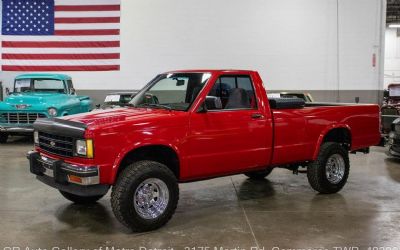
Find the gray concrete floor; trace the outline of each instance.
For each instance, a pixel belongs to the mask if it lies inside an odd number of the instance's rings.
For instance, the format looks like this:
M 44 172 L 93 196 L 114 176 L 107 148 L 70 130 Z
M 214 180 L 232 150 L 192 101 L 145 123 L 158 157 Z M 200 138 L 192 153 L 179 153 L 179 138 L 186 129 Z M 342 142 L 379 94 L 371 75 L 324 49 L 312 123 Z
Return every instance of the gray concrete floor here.
M 85 207 L 73 204 L 62 198 L 58 192 L 40 183 L 29 173 L 25 153 L 32 148 L 31 142 L 15 136 L 9 144 L 0 146 L 0 249 L 10 246 L 50 248 L 54 247 L 95 248 L 110 246 L 137 249 L 141 247 L 184 249 L 186 247 L 199 247 L 195 250 L 207 250 L 200 247 L 237 248 L 248 249 L 255 247 L 270 249 L 275 246 L 281 248 L 311 248 L 356 247 L 363 249 L 370 247 L 400 247 L 400 161 L 387 158 L 384 148 L 373 148 L 370 155 L 351 155 L 351 171 L 348 183 L 340 193 L 332 195 L 319 195 L 310 188 L 305 175 L 296 176 L 286 170 L 276 169 L 266 181 L 251 181 L 240 175 L 181 185 L 181 199 L 175 215 L 165 227 L 153 232 L 138 234 L 131 233 L 117 222 L 112 213 L 108 195 L 97 204 Z

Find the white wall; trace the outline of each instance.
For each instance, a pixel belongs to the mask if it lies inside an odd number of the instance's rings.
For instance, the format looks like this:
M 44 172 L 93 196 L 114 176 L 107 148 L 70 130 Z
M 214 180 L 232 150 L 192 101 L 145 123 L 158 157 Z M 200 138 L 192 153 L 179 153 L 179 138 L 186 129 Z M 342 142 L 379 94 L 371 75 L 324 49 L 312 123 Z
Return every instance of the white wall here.
M 400 83 L 400 37 L 397 37 L 396 29 L 389 28 L 386 30 L 385 49 L 385 67 L 384 65 L 385 79 L 384 77 L 385 89 L 389 83 Z
M 348 89 L 373 90 L 382 89 L 381 50 L 383 0 L 254 0 L 250 1 L 236 0 L 168 0 L 122 0 L 121 41 L 121 72 L 97 72 L 93 73 L 69 72 L 73 77 L 77 89 L 138 89 L 157 73 L 174 69 L 201 68 L 233 68 L 254 69 L 259 71 L 270 89 L 288 89 L 327 90 Z M 0 77 L 7 85 L 17 73 L 11 72 L 0 72 Z M 372 67 L 372 53 L 376 53 L 378 63 L 376 67 Z

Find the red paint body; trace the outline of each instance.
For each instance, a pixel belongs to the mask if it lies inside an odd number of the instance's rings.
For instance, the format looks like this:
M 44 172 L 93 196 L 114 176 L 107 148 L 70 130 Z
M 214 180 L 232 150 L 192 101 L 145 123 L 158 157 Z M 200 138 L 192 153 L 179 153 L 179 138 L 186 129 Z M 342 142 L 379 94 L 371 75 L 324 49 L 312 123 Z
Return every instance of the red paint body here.
M 173 111 L 158 109 L 136 108 L 124 108 L 107 110 L 65 117 L 64 119 L 81 122 L 89 125 L 84 137 L 94 139 L 94 159 L 74 158 L 63 158 L 65 162 L 80 165 L 100 165 L 100 183 L 105 184 L 114 184 L 121 161 L 128 153 L 141 147 L 151 145 L 164 145 L 174 150 L 179 158 L 179 181 L 189 181 L 245 172 L 283 164 L 296 163 L 315 160 L 324 137 L 332 128 L 347 128 L 351 135 L 351 151 L 378 144 L 380 140 L 379 123 L 379 105 L 314 106 L 297 109 L 289 109 L 271 110 L 262 81 L 258 73 L 254 71 L 232 70 L 228 71 L 218 70 L 178 71 L 179 72 L 210 72 L 212 76 L 188 111 Z M 257 98 L 258 109 L 225 111 L 198 113 L 197 111 L 218 77 L 229 74 L 238 75 L 250 75 L 254 84 Z M 262 119 L 253 119 L 252 114 L 262 114 Z M 60 158 L 48 154 L 37 148 L 42 154 L 55 158 Z

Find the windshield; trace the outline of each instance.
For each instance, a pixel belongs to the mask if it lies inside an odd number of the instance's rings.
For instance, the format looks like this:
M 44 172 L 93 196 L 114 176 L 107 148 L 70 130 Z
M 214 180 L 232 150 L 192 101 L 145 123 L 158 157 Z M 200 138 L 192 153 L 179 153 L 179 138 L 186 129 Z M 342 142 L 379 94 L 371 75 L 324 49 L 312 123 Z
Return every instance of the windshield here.
M 35 92 L 49 92 L 66 93 L 66 92 L 63 80 L 51 79 L 18 79 L 15 81 L 14 92 L 14 93 Z
M 135 96 L 130 103 L 136 107 L 141 107 L 160 108 L 187 111 L 211 75 L 208 73 L 173 73 L 171 74 L 163 74 L 158 76 Z

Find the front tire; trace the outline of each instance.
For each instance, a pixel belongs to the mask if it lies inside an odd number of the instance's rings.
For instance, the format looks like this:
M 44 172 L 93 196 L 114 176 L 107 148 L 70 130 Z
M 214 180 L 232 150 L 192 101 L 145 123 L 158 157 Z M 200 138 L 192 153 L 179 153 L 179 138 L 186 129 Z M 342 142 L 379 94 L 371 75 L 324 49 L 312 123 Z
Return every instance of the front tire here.
M 161 227 L 170 220 L 176 209 L 179 198 L 179 189 L 177 180 L 173 172 L 164 165 L 157 162 L 144 160 L 133 163 L 126 167 L 120 175 L 115 185 L 112 190 L 111 199 L 111 203 L 113 211 L 116 217 L 122 224 L 136 232 L 141 232 L 153 230 Z
M 342 189 L 346 183 L 348 178 L 350 167 L 348 152 L 341 144 L 332 142 L 326 142 L 321 145 L 320 152 L 317 159 L 308 166 L 307 170 L 307 174 L 308 180 L 312 188 L 320 193 L 329 194 L 336 193 Z
M 59 190 L 63 197 L 77 204 L 91 204 L 95 203 L 105 195 L 91 196 L 81 196 L 73 194 Z
M 9 134 L 7 133 L 0 132 L 0 143 L 2 143 L 2 144 L 7 142 Z
M 272 167 L 268 167 L 267 169 L 256 171 L 250 172 L 243 174 L 245 175 L 251 179 L 258 180 L 264 179 L 266 177 L 271 174 L 271 173 L 273 169 Z

